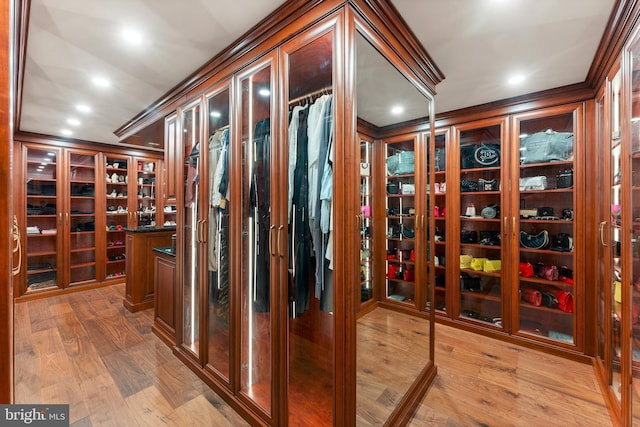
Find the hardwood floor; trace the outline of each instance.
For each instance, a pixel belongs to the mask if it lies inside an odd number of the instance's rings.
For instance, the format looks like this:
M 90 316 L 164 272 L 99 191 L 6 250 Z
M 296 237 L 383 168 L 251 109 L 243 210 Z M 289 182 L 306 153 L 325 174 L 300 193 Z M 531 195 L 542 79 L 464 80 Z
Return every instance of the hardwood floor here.
M 152 309 L 130 314 L 122 305 L 124 284 L 15 304 L 15 403 L 70 403 L 71 426 L 242 426 L 247 424 L 194 374 L 173 356 L 170 349 L 151 332 Z M 441 325 L 436 325 L 436 360 L 438 376 L 411 422 L 410 426 L 612 426 L 591 366 L 578 363 Z M 381 395 L 381 399 L 390 397 L 388 392 Z

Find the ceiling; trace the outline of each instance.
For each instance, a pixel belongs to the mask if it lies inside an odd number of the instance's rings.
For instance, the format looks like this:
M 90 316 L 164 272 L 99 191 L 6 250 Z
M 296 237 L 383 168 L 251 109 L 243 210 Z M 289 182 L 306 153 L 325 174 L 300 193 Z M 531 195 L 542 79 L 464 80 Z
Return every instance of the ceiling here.
M 113 132 L 138 114 L 281 5 L 283 0 L 191 0 L 184 2 L 169 0 L 31 0 L 21 112 L 20 130 L 24 131 L 105 143 L 118 143 L 118 138 Z M 446 78 L 436 89 L 436 114 L 584 81 L 616 0 L 391 0 Z M 359 42 L 358 77 L 358 114 L 373 124 L 388 125 L 389 115 L 385 102 L 400 93 L 407 99 L 406 80 L 375 58 L 376 51 Z M 124 28 L 135 28 L 142 36 L 142 43 L 135 45 L 126 43 L 121 35 Z M 389 78 L 367 79 L 366 70 L 373 70 L 375 65 L 391 74 Z M 509 85 L 505 81 L 517 72 L 526 78 L 519 85 Z M 98 87 L 91 80 L 97 76 L 109 79 L 110 87 Z M 402 120 L 425 116 L 425 107 L 421 104 L 413 114 Z M 92 107 L 88 114 L 75 110 L 78 103 Z M 76 119 L 79 123 L 68 124 L 68 119 Z M 63 129 L 73 133 L 64 136 Z

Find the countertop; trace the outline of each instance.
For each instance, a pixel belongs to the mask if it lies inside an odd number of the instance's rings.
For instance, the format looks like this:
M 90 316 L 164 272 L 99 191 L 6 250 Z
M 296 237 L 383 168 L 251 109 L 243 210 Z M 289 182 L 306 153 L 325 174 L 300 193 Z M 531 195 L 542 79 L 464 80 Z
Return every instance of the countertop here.
M 153 251 L 156 252 L 168 255 L 174 257 L 176 256 L 176 254 L 169 245 L 166 247 L 159 247 L 153 248 Z
M 159 232 L 166 231 L 174 231 L 176 230 L 176 226 L 139 226 L 141 227 L 129 228 L 124 228 L 125 231 L 135 233 Z

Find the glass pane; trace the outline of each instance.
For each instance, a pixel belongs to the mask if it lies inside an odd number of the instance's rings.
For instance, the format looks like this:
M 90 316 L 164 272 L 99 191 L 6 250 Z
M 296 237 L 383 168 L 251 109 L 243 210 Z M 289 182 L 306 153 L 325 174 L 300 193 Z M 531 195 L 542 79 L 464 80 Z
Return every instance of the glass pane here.
M 106 264 L 106 278 L 110 278 L 121 277 L 125 275 L 126 260 L 125 257 L 125 237 L 126 233 L 124 230 L 128 225 L 129 212 L 128 209 L 128 174 L 130 167 L 130 158 L 108 155 L 106 159 L 106 250 L 107 257 Z
M 41 150 L 28 148 L 26 158 L 26 174 L 27 178 L 26 207 L 26 245 L 25 252 L 27 257 L 26 261 L 27 291 L 57 287 L 58 281 L 62 276 L 62 271 L 58 271 L 58 235 L 60 231 L 57 224 L 62 224 L 62 208 L 57 206 L 57 172 L 56 163 L 58 159 L 58 152 L 54 150 Z
M 66 221 L 69 227 L 69 248 L 70 252 L 69 263 L 69 285 L 96 280 L 96 261 L 95 198 L 96 156 L 69 152 L 69 219 Z
M 385 184 L 386 196 L 386 298 L 393 301 L 414 305 L 415 301 L 415 217 L 416 200 L 415 187 L 416 182 L 414 156 L 416 140 L 413 138 L 388 141 L 385 146 L 387 171 Z
M 520 150 L 521 160 L 519 188 L 520 202 L 520 261 L 522 266 L 520 276 L 520 332 L 541 336 L 568 344 L 575 344 L 574 329 L 574 284 L 573 279 L 574 263 L 573 240 L 574 236 L 573 145 L 574 128 L 573 111 L 563 114 L 520 121 Z
M 208 346 L 208 364 L 225 377 L 229 378 L 230 350 L 230 336 L 229 332 L 230 314 L 229 271 L 229 217 L 231 208 L 228 201 L 229 179 L 229 90 L 225 89 L 208 99 L 208 116 L 209 123 L 207 183 L 208 193 L 207 198 L 206 215 L 208 227 L 207 246 L 207 278 L 209 299 Z
M 242 163 L 243 167 L 242 180 L 242 236 L 241 342 L 242 369 L 241 374 L 241 390 L 262 408 L 268 415 L 271 411 L 271 335 L 272 327 L 271 304 L 271 260 L 269 251 L 271 198 L 270 178 L 272 145 L 271 132 L 271 113 L 272 95 L 271 81 L 272 75 L 271 66 L 268 66 L 241 80 L 242 110 L 240 127 L 242 134 Z
M 200 181 L 199 174 L 201 167 L 200 140 L 201 113 L 199 105 L 182 112 L 182 119 L 183 174 L 184 190 L 183 245 L 183 257 L 184 261 L 183 274 L 183 334 L 182 338 L 183 344 L 197 355 L 199 354 L 199 346 L 200 292 L 199 285 L 200 267 L 198 256 L 199 240 L 198 240 L 200 209 L 199 203 L 200 191 Z
M 435 136 L 434 167 L 434 174 L 433 191 L 434 197 L 432 213 L 435 219 L 435 229 L 433 233 L 434 239 L 434 261 L 435 309 L 443 312 L 447 312 L 446 303 L 446 257 L 445 259 L 446 247 L 443 231 L 447 229 L 446 202 L 447 186 L 446 177 L 447 155 L 448 142 L 445 134 L 441 134 Z
M 157 162 L 152 160 L 137 159 L 136 164 L 136 187 L 137 227 L 149 226 L 151 227 L 156 225 L 156 182 Z
M 502 224 L 500 213 L 502 176 L 501 161 L 501 125 L 493 125 L 461 131 L 459 135 L 460 147 L 459 159 L 460 163 L 459 194 L 460 212 L 456 213 L 460 218 L 460 236 L 446 236 L 449 240 L 457 238 L 460 243 L 459 261 L 460 277 L 459 291 L 460 299 L 460 317 L 483 322 L 502 328 L 502 272 L 501 268 L 502 252 L 501 240 Z
M 607 262 L 600 262 L 598 266 L 597 295 L 597 357 L 604 363 L 606 355 L 605 351 L 606 339 L 606 326 L 608 319 L 606 312 L 606 291 L 608 287 L 609 275 Z M 609 216 L 609 209 L 606 195 L 608 183 L 608 176 L 604 175 L 607 172 L 606 165 L 607 156 L 600 155 L 598 158 L 598 184 L 599 182 L 598 194 L 603 194 L 603 203 L 599 203 L 598 213 L 600 221 L 605 220 L 600 226 L 600 232 L 603 232 L 602 228 L 606 224 L 606 220 Z M 604 96 L 596 101 L 597 146 L 602 147 L 603 153 L 608 144 L 605 132 L 605 98 Z M 598 244 L 598 260 L 608 260 L 608 253 L 606 249 L 602 244 Z
M 640 46 L 637 41 L 631 51 L 631 62 L 632 66 L 631 81 L 631 119 L 629 123 L 631 127 L 631 204 L 632 221 L 630 246 L 632 271 L 625 283 L 632 281 L 631 298 L 631 311 L 630 316 L 632 341 L 631 345 L 632 357 L 632 406 L 633 424 L 640 425 L 640 256 L 639 252 L 640 242 L 640 105 L 638 98 L 640 91 Z
M 374 227 L 373 214 L 374 203 L 373 192 L 374 191 L 372 165 L 374 164 L 373 153 L 373 142 L 362 139 L 360 141 L 360 194 L 361 216 L 361 229 L 360 234 L 361 238 L 360 253 L 360 302 L 362 303 L 373 299 L 373 261 L 374 257 L 373 252 L 373 231 Z
M 621 152 L 622 148 L 621 139 L 621 76 L 619 72 L 611 83 L 612 88 L 609 126 L 610 134 L 610 144 L 609 173 L 608 181 L 610 196 L 610 216 L 609 223 L 610 233 L 608 258 L 612 260 L 610 284 L 611 330 L 611 335 L 609 344 L 611 356 L 611 373 L 610 386 L 613 393 L 620 401 L 622 392 L 622 372 L 620 363 L 622 356 L 622 324 L 624 320 L 622 306 L 622 283 L 623 273 L 620 252 L 622 237 L 622 223 L 621 219 L 622 205 L 622 196 L 621 181 L 622 175 Z
M 333 133 L 332 75 L 333 53 L 333 33 L 328 33 L 288 55 L 288 64 L 290 112 L 288 147 L 289 168 L 288 175 L 288 210 L 289 214 L 288 233 L 288 266 L 290 274 L 289 298 L 290 310 L 288 329 L 289 370 L 288 387 L 288 425 L 333 425 L 334 331 L 333 319 L 332 222 L 333 211 L 331 204 L 333 181 L 332 163 L 334 158 Z

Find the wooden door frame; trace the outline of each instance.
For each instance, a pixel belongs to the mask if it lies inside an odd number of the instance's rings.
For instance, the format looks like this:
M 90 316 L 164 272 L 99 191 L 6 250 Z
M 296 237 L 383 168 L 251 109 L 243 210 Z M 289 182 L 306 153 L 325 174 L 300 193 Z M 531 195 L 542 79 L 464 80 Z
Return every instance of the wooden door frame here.
M 0 34 L 0 42 L 4 47 L 0 52 L 0 67 L 2 71 L 0 75 L 0 131 L 1 135 L 0 152 L 0 179 L 10 191 L 0 192 L 0 204 L 9 208 L 0 210 L 0 267 L 4 277 L 0 282 L 4 284 L 0 288 L 0 324 L 7 325 L 0 328 L 0 404 L 13 403 L 13 282 L 12 267 L 13 241 L 11 232 L 13 221 L 13 169 L 13 130 L 12 126 L 13 118 L 13 96 L 14 70 L 12 65 L 13 43 L 13 34 L 14 0 L 3 0 L 0 4 L 0 27 L 10 29 Z

